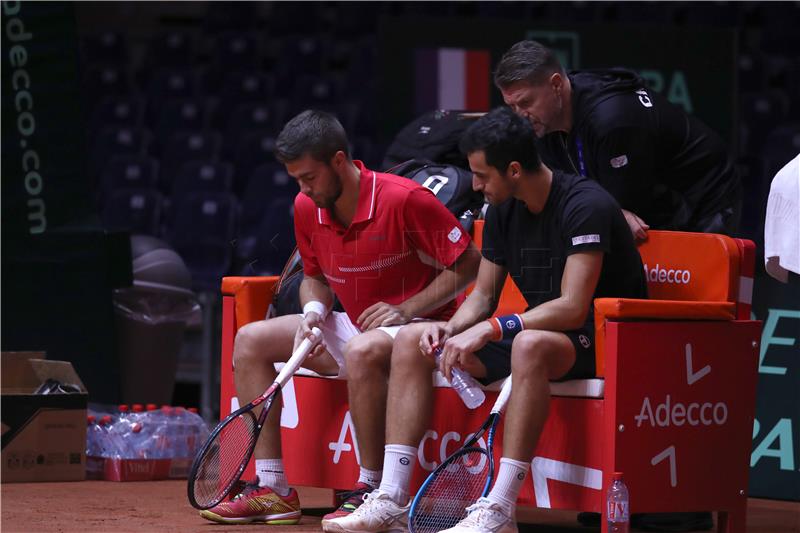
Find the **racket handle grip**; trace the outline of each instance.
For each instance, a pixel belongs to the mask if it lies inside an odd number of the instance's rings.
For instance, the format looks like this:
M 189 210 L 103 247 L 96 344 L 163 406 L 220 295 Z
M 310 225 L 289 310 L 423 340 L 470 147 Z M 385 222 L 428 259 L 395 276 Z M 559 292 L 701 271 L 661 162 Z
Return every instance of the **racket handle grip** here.
M 315 340 L 307 338 L 303 340 L 281 370 L 276 379 L 275 383 L 282 387 L 294 374 L 302 364 L 313 349 L 322 338 L 322 334 L 320 328 L 314 327 L 311 332 Z
M 512 388 L 512 377 L 510 374 L 504 381 L 499 395 L 493 407 L 491 412 L 494 413 L 502 412 L 504 409 L 510 397 L 511 392 Z

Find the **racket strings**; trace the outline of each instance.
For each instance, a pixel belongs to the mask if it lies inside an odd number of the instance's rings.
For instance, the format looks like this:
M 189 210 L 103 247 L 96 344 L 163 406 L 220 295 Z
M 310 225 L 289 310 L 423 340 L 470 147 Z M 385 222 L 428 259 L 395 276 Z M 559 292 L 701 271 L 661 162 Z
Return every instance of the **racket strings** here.
M 414 514 L 411 518 L 411 530 L 415 533 L 433 533 L 453 527 L 467 515 L 466 508 L 474 503 L 483 495 L 489 474 L 490 462 L 486 450 L 472 448 L 450 458 L 446 464 L 424 488 L 418 498 Z
M 219 433 L 209 446 L 198 464 L 193 486 L 194 497 L 196 502 L 202 507 L 208 507 L 223 499 L 229 487 L 238 477 L 242 462 L 246 460 L 257 437 L 256 432 L 257 420 L 253 413 L 249 411 L 231 420 Z

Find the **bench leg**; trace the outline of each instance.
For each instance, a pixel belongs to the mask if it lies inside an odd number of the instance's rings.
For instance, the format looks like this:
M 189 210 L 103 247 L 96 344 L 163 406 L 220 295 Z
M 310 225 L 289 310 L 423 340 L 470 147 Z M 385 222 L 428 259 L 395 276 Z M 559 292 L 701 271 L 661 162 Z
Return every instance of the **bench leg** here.
M 717 533 L 745 533 L 746 529 L 746 501 L 745 504 L 734 510 L 722 511 L 718 513 Z

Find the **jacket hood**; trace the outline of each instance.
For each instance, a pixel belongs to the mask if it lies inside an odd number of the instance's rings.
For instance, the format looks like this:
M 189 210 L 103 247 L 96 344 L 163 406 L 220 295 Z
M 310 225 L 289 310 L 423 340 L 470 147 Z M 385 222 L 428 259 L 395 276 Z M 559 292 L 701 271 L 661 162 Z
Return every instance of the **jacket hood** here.
M 590 115 L 592 110 L 599 104 L 610 97 L 625 93 L 629 93 L 646 87 L 644 80 L 632 71 L 624 69 L 597 69 L 595 70 L 579 70 L 570 72 L 568 76 L 570 80 L 572 88 L 573 117 L 580 117 L 579 121 L 573 124 L 573 132 Z

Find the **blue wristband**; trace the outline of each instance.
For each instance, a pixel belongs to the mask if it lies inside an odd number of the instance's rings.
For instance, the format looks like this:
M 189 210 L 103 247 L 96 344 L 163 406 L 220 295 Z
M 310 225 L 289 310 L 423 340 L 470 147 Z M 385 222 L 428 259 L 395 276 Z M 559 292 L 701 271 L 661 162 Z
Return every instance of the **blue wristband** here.
M 525 328 L 519 314 L 512 314 L 503 316 L 495 317 L 495 319 L 499 325 L 502 332 L 502 339 L 512 339 Z

